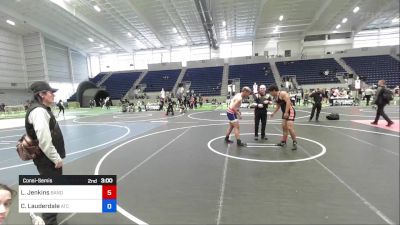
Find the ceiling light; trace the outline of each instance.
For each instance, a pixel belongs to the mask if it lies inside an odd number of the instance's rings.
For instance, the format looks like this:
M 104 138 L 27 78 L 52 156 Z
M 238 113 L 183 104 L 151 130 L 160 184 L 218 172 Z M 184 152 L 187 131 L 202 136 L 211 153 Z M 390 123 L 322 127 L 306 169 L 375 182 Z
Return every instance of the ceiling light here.
M 105 46 L 102 44 L 98 45 L 102 48 Z
M 87 39 L 91 42 L 93 42 L 95 41 L 91 38 L 89 38 Z
M 140 41 L 140 40 L 136 40 L 136 44 L 139 49 L 143 49 L 147 47 Z
M 184 39 L 180 39 L 182 40 L 179 40 L 179 44 L 182 45 L 184 45 L 188 42 Z
M 353 13 L 357 13 L 358 12 L 360 8 L 358 6 L 353 9 Z
M 173 33 L 177 33 L 177 29 L 175 27 L 172 29 Z
M 15 22 L 11 20 L 6 20 L 7 23 L 13 26 L 15 26 Z
M 132 37 L 132 34 L 129 32 L 126 34 L 130 37 Z
M 96 11 L 101 12 L 101 10 L 99 6 L 95 5 L 93 7 Z
M 282 21 L 284 17 L 285 16 L 281 15 L 280 14 L 279 21 Z
M 343 18 L 342 21 L 342 23 L 345 23 L 349 20 L 347 18 Z
M 107 51 L 111 51 L 111 49 L 112 48 L 109 47 L 105 48 Z
M 339 29 L 341 26 L 339 23 L 336 27 L 336 29 Z
M 222 26 L 225 27 L 226 27 L 226 21 L 222 21 Z
M 399 23 L 399 18 L 394 18 L 393 20 L 392 18 L 392 23 Z

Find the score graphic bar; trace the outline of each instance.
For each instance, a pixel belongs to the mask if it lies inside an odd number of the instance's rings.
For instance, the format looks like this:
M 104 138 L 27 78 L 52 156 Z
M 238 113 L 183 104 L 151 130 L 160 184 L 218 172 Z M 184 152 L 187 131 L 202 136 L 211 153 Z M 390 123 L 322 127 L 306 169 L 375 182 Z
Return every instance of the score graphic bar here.
M 19 212 L 22 213 L 70 213 L 74 212 L 81 213 L 116 213 L 117 203 L 117 179 L 115 175 L 74 175 L 52 176 L 19 175 Z

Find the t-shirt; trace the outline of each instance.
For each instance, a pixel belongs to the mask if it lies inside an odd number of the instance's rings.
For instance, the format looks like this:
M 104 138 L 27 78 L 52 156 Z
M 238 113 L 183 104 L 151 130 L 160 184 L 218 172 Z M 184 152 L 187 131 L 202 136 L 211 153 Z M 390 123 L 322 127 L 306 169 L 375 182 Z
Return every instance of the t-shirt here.
M 313 98 L 314 103 L 319 104 L 320 104 L 323 98 L 323 94 L 319 92 L 315 92 L 311 94 L 310 97 Z

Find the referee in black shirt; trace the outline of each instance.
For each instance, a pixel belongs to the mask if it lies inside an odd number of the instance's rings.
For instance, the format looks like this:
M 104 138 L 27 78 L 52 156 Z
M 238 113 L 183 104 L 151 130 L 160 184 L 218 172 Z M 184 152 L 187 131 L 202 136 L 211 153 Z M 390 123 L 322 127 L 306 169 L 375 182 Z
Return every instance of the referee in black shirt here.
M 255 118 L 255 128 L 254 139 L 258 141 L 258 132 L 260 120 L 261 120 L 261 140 L 267 140 L 269 139 L 265 136 L 265 132 L 267 117 L 267 113 L 268 103 L 269 105 L 271 101 L 271 97 L 266 98 L 266 86 L 264 85 L 260 85 L 258 93 L 257 93 L 253 95 L 254 101 L 253 105 L 255 108 L 254 112 Z
M 312 101 L 313 106 L 312 109 L 311 114 L 309 120 L 310 122 L 313 119 L 316 108 L 317 109 L 316 118 L 316 122 L 319 122 L 319 115 L 321 110 L 322 104 L 321 104 L 323 97 L 323 93 L 319 90 L 321 89 L 317 88 L 318 89 L 309 96 Z

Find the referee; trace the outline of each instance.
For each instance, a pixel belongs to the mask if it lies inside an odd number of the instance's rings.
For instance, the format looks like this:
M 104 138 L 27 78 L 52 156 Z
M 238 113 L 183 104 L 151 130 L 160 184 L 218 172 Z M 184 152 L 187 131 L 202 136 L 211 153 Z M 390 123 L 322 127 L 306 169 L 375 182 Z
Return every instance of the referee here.
M 313 106 L 312 109 L 311 114 L 309 120 L 310 121 L 312 120 L 314 116 L 315 110 L 317 110 L 316 115 L 316 122 L 319 122 L 319 115 L 321 111 L 322 104 L 321 103 L 323 98 L 323 94 L 318 87 L 317 90 L 310 95 L 309 97 L 312 101 Z
M 271 97 L 267 98 L 266 95 L 266 86 L 264 85 L 260 85 L 259 90 L 259 92 L 253 95 L 254 101 L 253 105 L 255 108 L 254 110 L 255 126 L 254 140 L 258 140 L 258 132 L 260 120 L 261 120 L 261 140 L 268 140 L 268 139 L 265 135 L 266 122 L 267 118 L 267 111 L 268 105 L 271 101 Z

